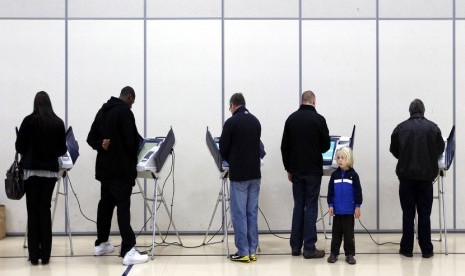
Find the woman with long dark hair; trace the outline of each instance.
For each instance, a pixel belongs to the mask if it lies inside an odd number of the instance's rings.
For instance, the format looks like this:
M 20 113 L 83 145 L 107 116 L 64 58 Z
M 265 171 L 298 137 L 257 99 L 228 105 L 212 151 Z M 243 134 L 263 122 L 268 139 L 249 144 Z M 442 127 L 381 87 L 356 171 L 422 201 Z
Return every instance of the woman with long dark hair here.
M 58 177 L 59 168 L 58 157 L 64 154 L 67 150 L 65 132 L 65 127 L 63 121 L 54 113 L 49 96 L 46 92 L 41 91 L 36 94 L 34 101 L 33 112 L 24 118 L 20 127 L 15 145 L 17 150 L 22 156 L 24 167 L 25 190 L 28 219 L 28 243 L 29 259 L 32 265 L 37 265 L 40 258 L 43 265 L 48 264 L 50 259 L 52 240 L 51 212 L 50 210 L 53 191 Z

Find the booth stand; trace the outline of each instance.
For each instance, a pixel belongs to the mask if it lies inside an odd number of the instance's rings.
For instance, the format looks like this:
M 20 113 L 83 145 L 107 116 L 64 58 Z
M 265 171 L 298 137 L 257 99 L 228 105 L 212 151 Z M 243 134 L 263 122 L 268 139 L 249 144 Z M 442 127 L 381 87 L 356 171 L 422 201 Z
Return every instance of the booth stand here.
M 228 229 L 229 225 L 228 223 L 227 212 L 229 208 L 229 201 L 230 199 L 229 194 L 229 190 L 228 171 L 224 171 L 224 172 L 220 174 L 220 178 L 221 188 L 213 211 L 212 216 L 210 220 L 209 225 L 204 238 L 203 245 L 205 245 L 210 229 L 217 211 L 218 206 L 221 202 L 222 210 L 222 224 L 221 229 L 223 233 L 223 237 L 222 241 L 226 241 L 226 248 L 225 252 L 226 256 L 229 256 L 229 250 Z
M 217 211 L 218 206 L 221 202 L 222 210 L 222 222 L 221 229 L 223 233 L 223 240 L 221 241 L 226 241 L 226 246 L 225 253 L 228 258 L 229 256 L 229 251 L 228 228 L 229 226 L 227 216 L 227 212 L 229 208 L 229 184 L 228 175 L 229 167 L 227 162 L 223 161 L 219 152 L 219 139 L 217 138 L 214 139 L 211 134 L 207 127 L 206 138 L 206 143 L 209 150 L 211 154 L 214 159 L 215 163 L 220 174 L 220 182 L 221 186 L 219 194 L 213 212 L 203 243 L 205 246 L 205 243 L 215 216 Z
M 147 138 L 143 140 L 138 155 L 139 161 L 137 165 L 138 178 L 149 179 L 154 179 L 154 186 L 153 197 L 151 198 L 145 196 L 146 194 L 138 179 L 135 180 L 139 188 L 144 201 L 145 208 L 148 210 L 152 218 L 152 227 L 153 231 L 152 234 L 151 257 L 152 261 L 154 259 L 156 230 L 162 235 L 157 225 L 157 203 L 163 204 L 164 207 L 171 220 L 174 229 L 179 241 L 180 245 L 182 245 L 181 239 L 175 225 L 174 221 L 164 198 L 163 193 L 158 183 L 159 174 L 167 158 L 171 152 L 175 142 L 175 136 L 171 128 L 166 137 Z M 153 203 L 150 209 L 149 202 Z
M 438 204 L 440 233 L 439 239 L 434 241 L 442 241 L 443 234 L 444 232 L 445 246 L 445 254 L 448 255 L 448 246 L 447 233 L 446 214 L 445 197 L 444 182 L 444 178 L 453 161 L 455 154 L 455 126 L 453 126 L 450 132 L 449 136 L 445 142 L 446 146 L 444 151 L 438 161 L 439 169 L 439 174 L 436 180 L 433 185 L 437 182 L 437 195 L 433 198 L 438 200 Z

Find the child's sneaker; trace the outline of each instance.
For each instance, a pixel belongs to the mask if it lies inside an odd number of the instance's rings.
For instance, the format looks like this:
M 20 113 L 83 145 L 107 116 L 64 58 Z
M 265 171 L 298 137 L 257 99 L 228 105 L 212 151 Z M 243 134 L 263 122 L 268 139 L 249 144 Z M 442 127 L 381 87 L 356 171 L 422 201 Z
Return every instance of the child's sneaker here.
M 349 264 L 354 265 L 356 264 L 356 260 L 355 260 L 353 255 L 347 255 L 346 258 L 346 262 Z
M 328 263 L 335 263 L 337 261 L 338 257 L 338 256 L 334 254 L 330 254 L 330 255 L 327 260 Z
M 240 257 L 237 253 L 233 255 L 230 255 L 230 260 L 233 261 L 249 263 L 250 262 L 250 258 L 249 255 L 241 256 Z
M 257 261 L 257 257 L 256 254 L 252 254 L 249 256 L 250 260 L 251 261 Z
M 100 243 L 100 245 L 96 246 L 95 245 L 94 251 L 94 255 L 97 256 L 98 256 L 113 252 L 114 250 L 114 246 L 112 245 L 107 241 L 105 242 Z
M 149 258 L 147 254 L 141 254 L 133 248 L 131 250 L 126 253 L 123 259 L 123 264 L 127 266 L 131 265 L 144 263 L 148 261 Z

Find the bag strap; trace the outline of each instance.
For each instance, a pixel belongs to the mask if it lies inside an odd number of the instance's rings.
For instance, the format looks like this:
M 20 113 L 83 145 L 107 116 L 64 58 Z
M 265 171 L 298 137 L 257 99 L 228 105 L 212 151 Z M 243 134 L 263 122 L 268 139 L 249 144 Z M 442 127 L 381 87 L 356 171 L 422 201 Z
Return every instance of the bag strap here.
M 15 159 L 14 159 L 17 163 L 18 159 L 18 155 L 19 155 L 17 151 L 16 151 L 15 155 Z M 16 131 L 16 135 L 18 136 L 19 131 L 17 126 L 15 127 Z

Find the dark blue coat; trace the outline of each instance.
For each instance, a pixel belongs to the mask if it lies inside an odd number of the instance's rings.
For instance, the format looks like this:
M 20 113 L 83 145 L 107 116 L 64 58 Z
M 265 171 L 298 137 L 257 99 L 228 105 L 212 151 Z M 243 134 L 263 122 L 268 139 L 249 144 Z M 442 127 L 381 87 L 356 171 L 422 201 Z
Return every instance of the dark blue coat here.
M 259 120 L 253 115 L 243 106 L 240 106 L 234 113 L 224 124 L 219 144 L 222 158 L 229 163 L 229 177 L 231 181 L 246 181 L 261 178 L 260 165 L 260 146 L 261 126 Z

